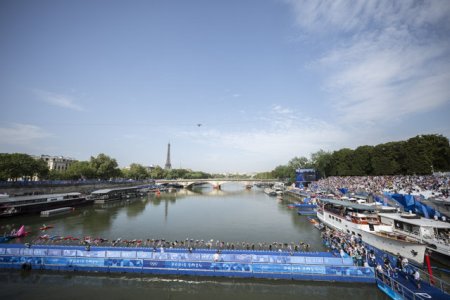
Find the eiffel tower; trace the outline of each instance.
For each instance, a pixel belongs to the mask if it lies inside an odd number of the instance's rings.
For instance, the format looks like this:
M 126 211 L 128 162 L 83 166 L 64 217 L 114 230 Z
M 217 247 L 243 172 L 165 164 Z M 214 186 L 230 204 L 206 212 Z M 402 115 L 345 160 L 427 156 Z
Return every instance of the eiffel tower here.
M 165 169 L 170 170 L 171 168 L 170 152 L 170 142 L 168 145 L 167 156 L 165 165 Z

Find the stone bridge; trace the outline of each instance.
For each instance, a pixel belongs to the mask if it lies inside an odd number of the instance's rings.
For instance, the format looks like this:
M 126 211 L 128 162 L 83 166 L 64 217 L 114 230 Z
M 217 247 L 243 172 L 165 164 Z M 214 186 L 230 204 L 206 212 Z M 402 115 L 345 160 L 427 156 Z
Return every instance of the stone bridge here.
M 171 184 L 175 184 L 183 186 L 183 188 L 188 188 L 194 185 L 208 184 L 212 185 L 214 189 L 221 189 L 222 184 L 233 182 L 241 183 L 247 187 L 245 188 L 251 188 L 256 183 L 264 183 L 273 184 L 278 181 L 275 179 L 239 179 L 217 178 L 213 178 L 209 179 L 175 179 L 171 180 L 161 179 L 155 181 L 156 184 L 166 185 Z

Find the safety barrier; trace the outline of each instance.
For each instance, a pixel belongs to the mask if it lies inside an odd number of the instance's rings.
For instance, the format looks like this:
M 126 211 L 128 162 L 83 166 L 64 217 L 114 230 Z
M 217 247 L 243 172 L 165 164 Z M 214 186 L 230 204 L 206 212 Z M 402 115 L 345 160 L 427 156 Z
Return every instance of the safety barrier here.
M 284 279 L 353 282 L 375 282 L 374 268 L 353 266 L 349 258 L 333 257 L 328 253 L 317 252 L 313 254 L 298 253 L 294 254 L 263 251 L 236 251 L 228 250 L 218 253 L 214 250 L 198 249 L 191 252 L 186 249 L 167 249 L 162 252 L 151 248 L 131 248 L 93 247 L 87 248 L 75 246 L 48 246 L 34 245 L 28 248 L 23 245 L 1 245 L 0 250 L 0 268 L 25 269 L 36 269 L 66 271 L 80 271 L 155 274 L 207 276 Z

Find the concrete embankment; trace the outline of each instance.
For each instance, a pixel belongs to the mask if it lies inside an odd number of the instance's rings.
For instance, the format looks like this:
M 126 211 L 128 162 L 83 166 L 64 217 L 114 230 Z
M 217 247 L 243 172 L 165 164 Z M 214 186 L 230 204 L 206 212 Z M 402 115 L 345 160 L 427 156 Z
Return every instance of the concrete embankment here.
M 295 190 L 285 190 L 283 196 L 283 200 L 284 200 L 291 203 L 296 203 L 303 200 L 305 198 L 309 196 L 306 194 L 301 193 Z
M 32 184 L 20 186 L 21 185 L 13 186 L 0 186 L 0 194 L 7 194 L 11 196 L 31 195 L 36 194 L 47 194 L 60 193 L 79 192 L 83 194 L 88 194 L 96 190 L 108 188 L 116 188 L 123 187 L 134 186 L 142 184 L 147 184 L 147 182 L 125 182 L 113 183 L 103 182 L 86 184 L 82 182 L 78 183 L 66 184 L 54 185 L 40 184 L 32 185 Z

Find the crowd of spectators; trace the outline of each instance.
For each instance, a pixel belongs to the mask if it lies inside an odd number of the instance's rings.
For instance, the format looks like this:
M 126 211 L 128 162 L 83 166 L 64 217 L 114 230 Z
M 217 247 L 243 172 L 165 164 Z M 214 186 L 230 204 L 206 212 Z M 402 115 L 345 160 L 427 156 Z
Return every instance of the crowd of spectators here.
M 326 191 L 338 195 L 342 194 L 341 189 L 345 188 L 349 193 L 364 194 L 381 194 L 385 192 L 409 194 L 418 195 L 422 195 L 426 198 L 449 198 L 450 175 L 441 175 L 413 176 L 358 176 L 336 177 L 330 177 L 317 181 L 316 188 L 319 190 Z
M 361 238 L 353 234 L 347 234 L 343 232 L 337 231 L 327 228 L 320 234 L 324 243 L 326 247 L 330 248 L 332 252 L 338 254 L 342 257 L 351 257 L 355 266 L 370 266 L 375 267 L 375 265 L 370 265 L 370 256 L 362 242 Z M 374 259 L 372 263 L 375 263 Z

